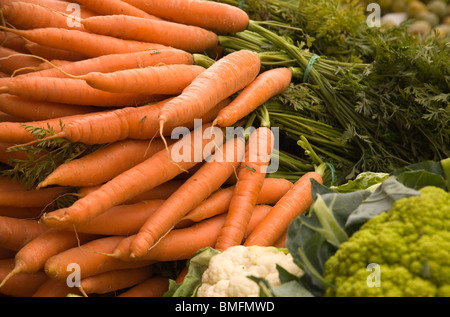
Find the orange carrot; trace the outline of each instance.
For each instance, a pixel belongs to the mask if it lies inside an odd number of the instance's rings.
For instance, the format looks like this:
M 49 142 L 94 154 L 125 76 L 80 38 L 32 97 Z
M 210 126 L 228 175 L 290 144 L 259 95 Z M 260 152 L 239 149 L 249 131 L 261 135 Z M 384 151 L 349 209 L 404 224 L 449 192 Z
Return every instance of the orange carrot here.
M 133 204 L 148 200 L 162 200 L 166 199 L 178 189 L 184 182 L 184 180 L 179 180 L 173 179 L 155 187 L 150 190 L 144 192 L 124 202 L 126 204 Z M 78 197 L 83 197 L 92 192 L 98 189 L 102 185 L 96 185 L 98 186 L 82 187 L 77 192 Z
M 81 22 L 87 30 L 93 33 L 130 40 L 157 43 L 184 50 L 191 53 L 196 53 L 203 52 L 216 46 L 218 42 L 218 36 L 213 32 L 200 27 L 167 21 L 150 19 L 130 16 L 121 14 L 123 15 L 107 15 L 92 17 L 87 19 L 83 19 Z
M 188 269 L 189 269 L 187 265 L 185 265 L 183 269 L 177 276 L 175 280 L 176 283 L 178 284 L 182 284 L 185 278 L 189 271 Z
M 49 279 L 43 271 L 38 272 L 29 274 L 25 273 L 18 274 L 11 278 L 0 290 L 0 294 L 15 297 L 31 297 L 38 288 Z M 14 264 L 14 259 L 5 259 L 0 261 L 0 281 L 2 281 L 6 275 L 10 272 Z
M 32 57 L 28 56 L 20 56 L 20 53 L 11 49 L 0 46 L 0 58 L 4 59 L 0 61 L 0 71 L 4 72 L 11 75 L 17 70 L 23 69 L 19 73 L 31 72 L 38 68 L 40 64 L 40 61 Z M 4 58 L 9 57 L 6 59 Z
M 59 228 L 69 231 L 75 230 L 78 233 L 86 233 L 102 235 L 129 235 L 137 233 L 146 220 L 162 205 L 163 200 L 149 200 L 131 204 L 124 204 L 115 206 L 87 222 L 79 225 L 71 225 L 70 223 L 64 222 L 54 223 L 54 227 L 59 226 Z
M 287 247 L 286 243 L 287 235 L 287 230 L 285 230 L 283 234 L 274 242 L 273 246 L 280 248 L 285 248 Z
M 88 57 L 97 57 L 102 55 L 143 51 L 145 50 L 167 48 L 167 46 L 159 44 L 128 40 L 76 30 L 72 30 L 60 28 L 39 28 L 28 30 L 18 30 L 0 26 L 0 30 L 7 31 L 23 37 L 30 41 L 43 45 L 49 46 L 54 48 L 72 51 Z
M 82 54 L 65 49 L 60 49 L 36 43 L 29 42 L 25 46 L 28 51 L 35 56 L 40 57 L 44 59 L 49 61 L 54 60 L 65 60 L 74 62 L 79 61 L 86 59 L 86 57 Z M 34 59 L 39 60 L 38 57 Z
M 235 188 L 233 185 L 232 186 L 218 190 L 200 204 L 194 208 L 180 221 L 179 225 L 183 225 L 183 223 L 199 222 L 204 219 L 223 213 L 227 211 Z M 279 178 L 265 178 L 261 189 L 257 199 L 257 204 L 265 204 L 272 205 L 278 202 L 279 199 L 291 188 L 293 184 L 287 180 Z
M 39 190 L 33 189 L 24 190 L 20 190 L 0 191 L 0 206 L 27 207 L 45 207 L 51 204 L 55 199 L 66 191 L 66 187 L 57 186 L 55 187 L 51 187 Z
M 241 138 L 234 138 L 226 142 L 223 147 L 218 149 L 211 160 L 207 162 L 182 185 L 175 193 L 171 195 L 155 213 L 151 215 L 141 228 L 130 246 L 131 250 L 131 256 L 139 258 L 145 255 L 148 251 L 151 248 L 179 222 L 182 217 L 208 197 L 222 185 L 240 163 L 244 154 L 245 148 L 245 141 Z
M 104 294 L 121 290 L 134 286 L 148 279 L 154 274 L 153 266 L 149 265 L 143 267 L 114 270 L 102 273 L 81 279 L 79 290 L 87 297 L 88 294 Z
M 126 291 L 118 295 L 118 297 L 162 297 L 169 287 L 169 278 L 162 276 L 154 276 L 132 287 Z
M 137 93 L 151 95 L 157 94 L 166 95 L 175 95 L 180 93 L 200 74 L 205 70 L 202 66 L 194 65 L 174 64 L 170 65 L 151 66 L 143 68 L 128 69 L 109 73 L 93 72 L 79 76 L 71 76 L 72 78 L 84 80 L 91 87 L 101 90 L 114 93 Z
M 130 256 L 131 244 L 137 235 L 132 235 L 125 238 L 119 243 L 112 254 L 113 257 L 125 261 L 166 261 L 183 260 L 191 258 L 199 249 L 206 247 L 214 247 L 221 228 L 225 222 L 226 214 L 222 214 L 204 220 L 185 228 L 177 229 L 172 230 L 165 236 L 151 249 L 142 258 L 134 258 Z M 254 211 L 245 235 L 248 236 L 257 224 L 270 210 L 272 206 L 264 205 L 257 205 Z
M 0 32 L 0 45 L 6 48 L 13 49 L 11 50 L 16 51 L 20 53 L 29 54 L 30 52 L 26 49 L 25 45 L 27 44 L 27 41 L 21 37 L 9 32 Z
M 233 33 L 245 30 L 249 22 L 249 18 L 246 12 L 238 8 L 238 7 L 212 1 L 196 0 L 167 0 L 163 1 L 155 0 L 126 0 L 124 1 L 139 8 L 151 14 L 167 20 L 189 25 L 194 25 L 209 29 L 219 33 Z
M 37 101 L 8 94 L 0 94 L 0 110 L 13 116 L 24 119 L 26 121 L 36 121 L 49 119 L 94 112 L 96 108 L 87 106 L 85 107 L 81 107 L 74 105 L 41 101 Z
M 315 171 L 304 174 L 284 196 L 279 201 L 272 209 L 270 213 L 264 218 L 246 240 L 244 245 L 248 246 L 252 245 L 269 246 L 274 244 L 287 228 L 291 221 L 307 210 L 312 203 L 311 186 L 311 179 L 314 179 L 321 183 L 322 181 L 321 173 Z
M 254 208 L 257 203 L 258 196 L 263 185 L 274 144 L 274 138 L 273 134 L 269 128 L 261 127 L 253 132 L 250 136 L 245 153 L 245 160 L 241 163 L 241 167 L 238 174 L 238 178 L 228 209 L 226 221 L 219 234 L 215 248 L 220 251 L 223 251 L 229 247 L 241 244 L 243 240 L 246 229 Z
M 288 68 L 275 68 L 262 73 L 250 84 L 242 90 L 239 94 L 226 108 L 222 109 L 215 120 L 214 125 L 217 124 L 222 127 L 231 126 L 249 114 L 272 97 L 281 93 L 288 87 L 291 82 L 292 76 L 292 71 Z
M 26 190 L 27 188 L 24 184 L 11 178 L 4 176 L 0 175 L 0 191 L 4 191 L 21 190 Z
M 202 116 L 221 101 L 243 88 L 253 81 L 260 69 L 260 60 L 258 54 L 247 50 L 242 50 L 231 53 L 220 59 L 194 79 L 192 83 L 180 94 L 167 103 L 161 111 L 159 117 L 161 130 L 163 130 L 163 126 L 167 124 L 174 125 L 179 125 L 185 123 L 182 121 L 189 121 Z
M 39 271 L 44 268 L 45 262 L 52 256 L 71 248 L 76 247 L 79 242 L 83 244 L 96 238 L 95 235 L 78 234 L 78 235 L 71 231 L 67 231 L 55 229 L 52 228 L 39 235 L 27 243 L 19 250 L 17 252 L 14 258 L 15 259 L 13 268 L 0 284 L 0 289 L 7 280 L 20 273 L 34 273 Z
M 67 78 L 39 77 L 29 76 L 31 77 L 17 78 L 0 89 L 2 92 L 33 100 L 70 104 L 104 107 L 118 107 L 142 105 L 155 100 L 155 98 L 146 94 L 124 93 L 111 93 L 90 87 L 87 83 L 81 80 Z
M 0 7 L 11 3 L 12 2 L 19 2 L 17 1 L 23 2 L 30 3 L 53 9 L 58 11 L 67 13 L 69 14 L 73 12 L 73 3 L 69 1 L 59 0 L 0 0 Z M 98 15 L 98 13 L 94 12 L 82 5 L 80 8 L 80 17 L 85 18 L 93 16 Z
M 43 283 L 32 295 L 32 297 L 66 297 L 70 294 L 81 296 L 81 292 L 75 287 L 70 287 L 65 280 L 49 279 Z
M 32 240 L 49 229 L 49 228 L 39 223 L 36 220 L 20 219 L 9 217 L 0 217 L 0 224 L 1 222 L 0 231 L 0 246 L 6 248 L 16 251 L 20 250 L 24 246 Z
M 85 187 L 97 185 L 107 182 L 116 176 L 150 157 L 164 148 L 164 144 L 161 139 L 156 139 L 152 141 L 127 139 L 125 140 L 109 144 L 97 150 L 92 153 L 78 159 L 72 160 L 59 166 L 42 181 L 38 184 L 38 188 L 46 187 L 50 185 L 54 185 L 78 187 Z
M 75 269 L 79 269 L 78 273 L 81 279 L 98 274 L 114 270 L 122 269 L 143 267 L 155 263 L 154 261 L 123 261 L 108 255 L 113 251 L 118 244 L 125 237 L 121 236 L 109 236 L 90 241 L 77 247 L 72 248 L 54 255 L 46 261 L 44 269 L 46 274 L 51 278 L 62 280 L 67 279 L 74 270 L 74 267 L 70 272 L 71 264 L 75 264 L 79 265 Z
M 12 2 L 1 7 L 1 12 L 8 23 L 12 24 L 15 28 L 22 29 L 29 29 L 46 27 L 69 28 L 69 29 L 84 30 L 83 24 L 73 24 L 68 23 L 67 18 L 60 14 L 59 14 L 52 10 L 41 5 L 19 1 L 12 1 Z
M 166 149 L 162 150 L 143 162 L 122 173 L 103 185 L 97 190 L 78 200 L 70 207 L 60 209 L 44 215 L 40 220 L 50 226 L 52 222 L 65 221 L 76 224 L 80 224 L 86 222 L 104 212 L 110 208 L 126 201 L 138 195 L 172 179 L 172 178 L 202 161 L 209 150 L 204 148 L 210 147 L 211 143 L 221 145 L 223 135 L 217 136 L 217 133 L 212 133 L 210 124 L 198 127 L 178 141 L 173 144 Z M 175 155 L 180 155 L 181 162 L 174 164 L 174 160 L 179 160 Z M 171 158 L 168 157 L 168 153 L 171 153 Z
M 35 72 L 33 74 L 21 75 L 22 77 L 27 76 L 56 77 L 66 77 L 65 72 L 76 76 L 86 74 L 92 72 L 99 72 L 106 73 L 126 69 L 153 66 L 160 64 L 188 64 L 192 65 L 194 62 L 191 54 L 181 50 L 172 48 L 154 49 L 137 52 L 118 54 L 112 54 L 81 60 L 56 68 Z M 41 56 L 47 60 L 60 59 L 68 60 L 67 57 Z M 38 43 L 26 44 L 30 50 L 40 46 Z M 43 53 L 37 52 L 32 52 L 32 54 L 40 56 Z
M 76 0 L 77 3 L 81 4 L 95 12 L 97 12 L 101 15 L 116 15 L 125 14 L 125 15 L 137 17 L 149 19 L 160 19 L 155 16 L 149 14 L 144 11 L 133 6 L 123 1 L 119 0 Z

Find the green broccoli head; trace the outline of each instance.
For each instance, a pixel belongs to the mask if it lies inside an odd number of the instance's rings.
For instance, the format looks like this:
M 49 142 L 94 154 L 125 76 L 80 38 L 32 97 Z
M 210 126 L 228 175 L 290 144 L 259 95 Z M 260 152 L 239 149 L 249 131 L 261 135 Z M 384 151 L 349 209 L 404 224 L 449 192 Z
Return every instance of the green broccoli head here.
M 325 296 L 386 296 L 390 297 L 401 296 L 409 297 L 416 296 L 450 296 L 450 193 L 436 187 L 428 186 L 419 190 L 420 195 L 399 199 L 394 203 L 389 211 L 379 214 L 368 221 L 345 242 L 341 244 L 338 250 L 325 264 L 324 277 L 332 285 L 326 289 Z

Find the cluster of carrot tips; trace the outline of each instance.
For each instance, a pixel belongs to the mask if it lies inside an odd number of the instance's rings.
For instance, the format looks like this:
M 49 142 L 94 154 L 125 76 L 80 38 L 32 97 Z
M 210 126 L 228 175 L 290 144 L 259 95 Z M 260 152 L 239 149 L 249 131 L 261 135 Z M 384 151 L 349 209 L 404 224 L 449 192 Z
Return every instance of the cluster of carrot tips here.
M 226 129 L 240 127 L 250 114 L 272 97 L 284 91 L 291 84 L 292 70 L 283 67 L 262 71 L 259 55 L 249 50 L 242 50 L 220 56 L 217 35 L 245 30 L 249 22 L 247 14 L 237 7 L 207 0 L 109 0 L 105 1 L 77 0 L 80 17 L 67 12 L 72 3 L 61 0 L 0 0 L 2 16 L 10 27 L 1 26 L 0 42 L 0 161 L 5 167 L 0 176 L 0 294 L 18 297 L 90 296 L 100 294 L 153 297 L 163 296 L 169 286 L 169 277 L 161 275 L 157 264 L 185 262 L 202 248 L 213 247 L 222 251 L 234 245 L 253 245 L 285 247 L 287 228 L 291 220 L 308 209 L 311 202 L 311 179 L 322 182 L 322 170 L 307 173 L 295 183 L 281 178 L 271 178 L 268 168 L 275 150 L 275 136 L 268 126 L 262 125 L 243 135 L 227 136 Z M 196 65 L 193 54 L 209 54 L 215 58 L 209 67 Z M 178 283 L 182 280 L 184 271 L 173 272 Z M 30 182 L 24 182 L 31 172 L 39 174 Z

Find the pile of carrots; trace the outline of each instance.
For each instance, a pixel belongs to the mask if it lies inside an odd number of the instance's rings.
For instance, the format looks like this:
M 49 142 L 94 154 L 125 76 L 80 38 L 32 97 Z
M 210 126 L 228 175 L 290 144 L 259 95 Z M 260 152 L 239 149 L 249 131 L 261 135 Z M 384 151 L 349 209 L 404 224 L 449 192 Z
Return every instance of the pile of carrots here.
M 240 122 L 270 98 L 282 92 L 291 83 L 292 73 L 289 68 L 275 68 L 261 73 L 259 54 L 244 50 L 220 56 L 217 35 L 245 30 L 249 21 L 247 14 L 237 7 L 207 0 L 77 0 L 73 3 L 60 0 L 0 0 L 2 19 L 0 57 L 0 161 L 8 166 L 14 158 L 27 159 L 25 151 L 9 151 L 15 147 L 61 138 L 90 145 L 104 145 L 96 151 L 61 164 L 32 189 L 5 176 L 0 176 L 0 295 L 20 297 L 54 297 L 72 294 L 83 296 L 110 294 L 121 296 L 160 297 L 168 288 L 170 279 L 155 268 L 157 264 L 187 260 L 200 249 L 209 246 L 221 250 L 240 244 L 285 247 L 286 231 L 291 220 L 306 210 L 312 202 L 310 191 L 312 178 L 322 183 L 321 171 L 307 173 L 295 183 L 282 179 L 268 177 L 267 169 L 274 147 L 274 135 L 269 127 L 260 126 L 241 136 L 226 136 L 225 129 Z M 69 206 L 48 211 L 47 207 L 73 187 L 78 188 L 76 201 Z M 56 133 L 37 139 L 25 126 L 52 128 Z M 207 54 L 214 57 L 214 63 L 206 68 L 195 63 L 194 54 Z M 171 138 L 172 132 L 181 126 L 188 131 L 178 139 Z M 187 272 L 185 267 L 175 279 L 179 283 Z M 179 161 L 174 153 L 185 158 Z M 70 7 L 80 14 L 76 17 Z

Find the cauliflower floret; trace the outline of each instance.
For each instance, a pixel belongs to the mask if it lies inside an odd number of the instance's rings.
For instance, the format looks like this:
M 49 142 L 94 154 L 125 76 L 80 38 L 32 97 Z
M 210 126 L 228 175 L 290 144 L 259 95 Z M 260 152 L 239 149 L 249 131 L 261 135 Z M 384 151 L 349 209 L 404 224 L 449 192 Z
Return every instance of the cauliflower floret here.
M 231 247 L 224 251 L 212 257 L 207 268 L 202 276 L 202 283 L 197 292 L 198 297 L 259 297 L 259 286 L 247 276 L 252 276 L 264 278 L 268 281 L 271 286 L 275 287 L 281 284 L 276 267 L 277 264 L 292 274 L 300 277 L 304 273 L 294 262 L 291 254 L 282 251 L 274 247 L 246 246 L 239 245 Z
M 397 200 L 389 211 L 378 215 L 368 221 L 345 242 L 341 244 L 336 253 L 325 263 L 324 278 L 332 285 L 326 289 L 325 296 L 390 296 L 442 296 L 449 292 L 450 277 L 450 193 L 436 187 L 426 187 L 418 191 L 422 194 Z M 380 268 L 380 287 L 369 287 L 367 281 L 369 274 L 367 267 L 370 263 L 377 263 Z

